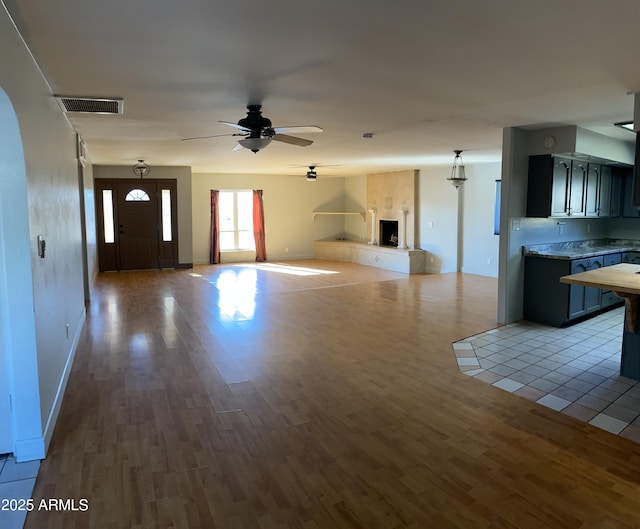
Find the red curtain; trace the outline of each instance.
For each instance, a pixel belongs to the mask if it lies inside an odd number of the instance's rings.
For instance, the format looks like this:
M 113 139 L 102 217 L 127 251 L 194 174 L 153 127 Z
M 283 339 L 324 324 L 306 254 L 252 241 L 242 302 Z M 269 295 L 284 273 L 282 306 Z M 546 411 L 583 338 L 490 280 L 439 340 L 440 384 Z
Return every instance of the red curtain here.
M 211 202 L 211 218 L 210 241 L 210 264 L 216 264 L 220 263 L 220 252 L 219 229 L 219 190 L 211 190 L 211 194 L 210 198 Z
M 256 261 L 260 262 L 267 261 L 265 239 L 264 221 L 263 198 L 262 200 L 263 190 L 253 190 L 253 225 L 256 253 Z

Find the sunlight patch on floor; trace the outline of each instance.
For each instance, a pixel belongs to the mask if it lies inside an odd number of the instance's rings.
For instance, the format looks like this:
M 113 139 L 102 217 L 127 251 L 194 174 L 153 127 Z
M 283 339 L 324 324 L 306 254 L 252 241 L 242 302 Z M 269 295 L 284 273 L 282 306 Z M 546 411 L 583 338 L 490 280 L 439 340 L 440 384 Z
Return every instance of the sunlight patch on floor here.
M 334 271 L 326 270 L 289 265 L 273 263 L 251 263 L 247 264 L 241 264 L 236 266 L 247 268 L 251 268 L 260 270 L 299 276 L 305 276 L 327 274 L 336 274 L 340 272 Z

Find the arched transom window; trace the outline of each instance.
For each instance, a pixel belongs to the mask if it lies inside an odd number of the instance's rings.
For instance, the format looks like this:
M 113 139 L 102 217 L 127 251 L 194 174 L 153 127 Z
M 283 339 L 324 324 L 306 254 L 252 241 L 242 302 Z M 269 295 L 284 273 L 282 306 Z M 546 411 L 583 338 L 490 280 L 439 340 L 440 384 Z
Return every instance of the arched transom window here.
M 132 189 L 125 197 L 125 201 L 150 201 L 150 197 L 144 190 L 140 189 Z

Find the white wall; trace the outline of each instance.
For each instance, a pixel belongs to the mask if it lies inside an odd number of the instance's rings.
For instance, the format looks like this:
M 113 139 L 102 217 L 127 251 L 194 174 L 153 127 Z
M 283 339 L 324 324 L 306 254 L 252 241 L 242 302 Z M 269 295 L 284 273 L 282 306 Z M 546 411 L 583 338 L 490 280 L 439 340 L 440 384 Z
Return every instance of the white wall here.
M 501 166 L 500 162 L 464 166 L 468 180 L 461 189 L 464 197 L 463 222 L 463 251 L 461 267 L 461 272 L 494 277 L 498 277 L 498 268 L 499 236 L 494 235 L 494 213 L 496 180 L 501 178 Z
M 367 175 L 363 175 L 345 178 L 345 211 L 362 212 L 368 214 L 366 211 L 366 199 L 367 201 L 366 189 Z M 345 230 L 346 238 L 350 240 L 361 241 L 370 240 L 372 234 L 366 230 L 366 222 L 359 216 L 353 216 L 345 217 Z
M 17 411 L 19 422 L 25 421 L 32 426 L 36 414 L 42 422 L 37 433 L 30 427 L 30 439 L 17 439 L 16 454 L 21 459 L 43 458 L 45 446 L 53 430 L 81 328 L 85 317 L 78 173 L 75 134 L 52 96 L 52 92 L 35 64 L 2 5 L 0 9 L 0 85 L 5 91 L 14 107 L 20 129 L 25 159 L 29 233 L 12 251 L 13 266 L 18 266 L 23 274 L 31 274 L 30 287 L 21 292 L 20 304 L 12 305 L 12 319 L 18 319 L 28 336 L 34 323 L 37 352 L 37 374 L 31 356 L 30 343 L 19 351 L 14 351 L 14 383 L 21 394 L 29 394 L 31 399 L 39 398 L 39 415 L 31 409 Z M 36 238 L 40 234 L 47 240 L 46 259 L 37 256 Z M 29 253 L 25 256 L 17 248 L 26 243 Z M 20 201 L 20 182 L 15 191 Z
M 193 264 L 192 217 L 192 183 L 191 168 L 184 166 L 151 166 L 151 170 L 147 178 L 152 179 L 177 179 L 178 235 L 178 262 L 182 265 L 189 266 Z M 117 166 L 97 165 L 93 166 L 93 175 L 95 179 L 107 178 L 116 179 L 139 179 L 132 171 L 133 162 L 130 166 Z
M 458 226 L 458 193 L 455 189 L 446 179 L 450 172 L 450 166 L 432 166 L 420 168 L 419 195 L 419 247 L 427 251 L 425 262 L 425 270 L 430 273 L 439 273 L 456 272 L 458 268 L 458 244 L 457 240 Z
M 343 237 L 345 229 L 345 219 L 341 216 L 318 216 L 314 222 L 312 215 L 312 211 L 342 211 L 345 207 L 345 178 L 320 178 L 315 182 L 307 182 L 305 178 L 272 175 L 218 174 L 194 173 L 192 180 L 193 243 L 194 264 L 204 264 L 209 262 L 210 204 L 210 190 L 241 190 L 262 189 L 264 206 L 266 246 L 268 260 L 276 260 L 313 258 L 313 240 Z M 237 260 L 255 259 L 255 255 L 222 253 L 222 263 Z

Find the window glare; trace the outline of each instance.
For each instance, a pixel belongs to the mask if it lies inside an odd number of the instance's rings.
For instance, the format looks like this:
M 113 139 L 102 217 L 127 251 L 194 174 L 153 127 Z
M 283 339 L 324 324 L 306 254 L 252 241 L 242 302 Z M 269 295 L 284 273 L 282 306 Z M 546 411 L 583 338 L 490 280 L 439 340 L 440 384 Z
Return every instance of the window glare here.
M 227 250 L 231 250 L 235 249 L 235 241 L 234 232 L 224 231 L 220 231 L 220 248 L 222 251 Z
M 219 208 L 220 250 L 255 250 L 255 243 L 253 233 L 253 191 L 219 191 Z
M 253 232 L 247 231 L 238 231 L 238 245 L 240 249 L 255 249 L 255 242 Z
M 238 204 L 238 230 L 247 230 L 252 229 L 253 223 L 253 197 L 251 192 L 238 192 L 237 200 Z
M 168 242 L 172 241 L 171 216 L 171 191 L 168 189 L 162 189 L 161 193 L 162 205 L 161 203 L 162 211 L 162 232 L 163 242 Z
M 113 206 L 113 192 L 109 189 L 102 190 L 103 210 L 104 241 L 106 243 L 114 243 L 114 229 Z

